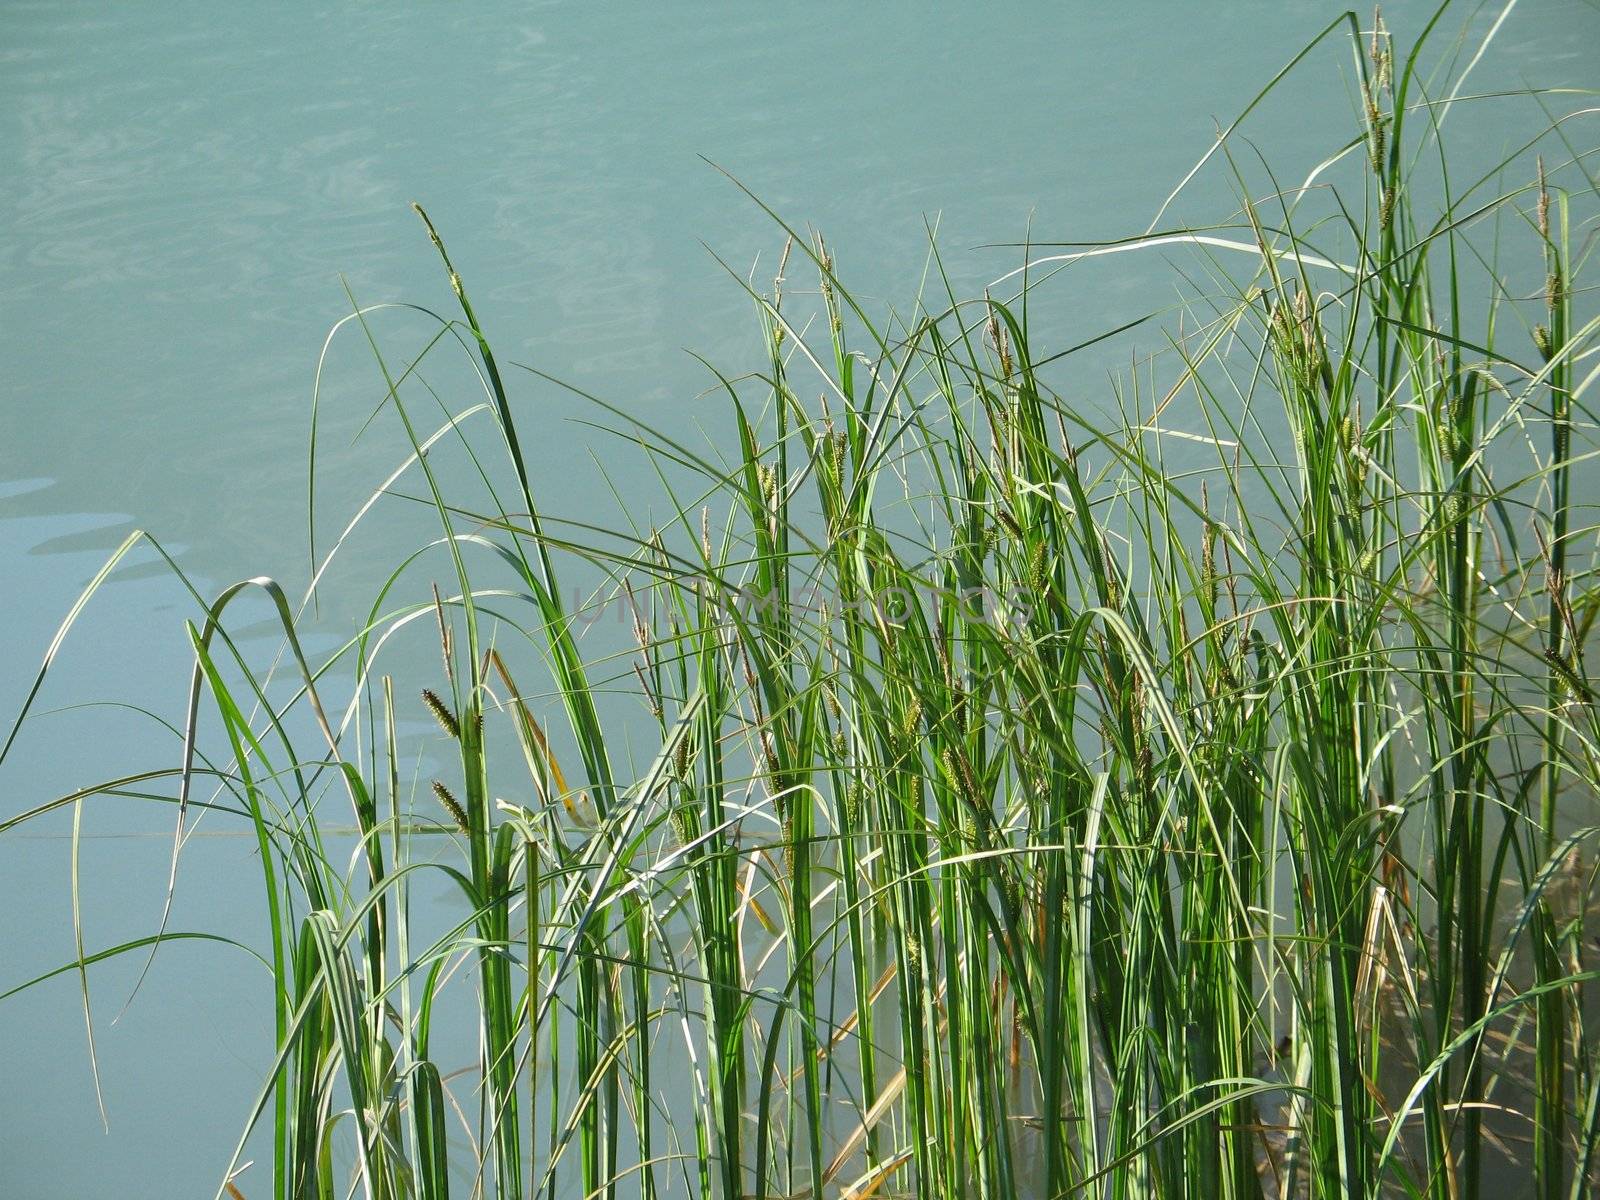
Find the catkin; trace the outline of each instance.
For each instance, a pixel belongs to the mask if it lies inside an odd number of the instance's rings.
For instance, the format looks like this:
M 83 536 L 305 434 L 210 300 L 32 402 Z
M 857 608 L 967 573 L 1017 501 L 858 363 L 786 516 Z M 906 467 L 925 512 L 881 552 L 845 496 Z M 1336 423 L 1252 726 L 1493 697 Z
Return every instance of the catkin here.
M 1536 325 L 1532 332 L 1532 337 L 1536 347 L 1545 362 L 1549 362 L 1553 356 L 1553 345 L 1549 329 L 1543 325 Z
M 438 780 L 433 780 L 431 786 L 439 802 L 462 832 L 471 835 L 471 825 L 466 811 L 446 786 Z
M 1214 611 L 1217 600 L 1217 574 L 1215 564 L 1216 525 L 1207 520 L 1201 545 L 1201 587 L 1206 598 L 1208 611 Z
M 1550 199 L 1542 155 L 1537 162 L 1538 180 L 1537 225 L 1541 238 L 1548 241 L 1550 234 L 1549 214 L 1550 206 Z
M 443 729 L 451 738 L 460 740 L 460 728 L 456 717 L 438 695 L 430 689 L 423 689 L 421 696 L 423 701 Z

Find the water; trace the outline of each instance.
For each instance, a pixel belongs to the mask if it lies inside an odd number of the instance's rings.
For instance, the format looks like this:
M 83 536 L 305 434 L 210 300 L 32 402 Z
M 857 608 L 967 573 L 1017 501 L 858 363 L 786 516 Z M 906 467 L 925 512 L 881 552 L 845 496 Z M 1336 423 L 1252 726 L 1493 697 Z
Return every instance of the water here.
M 703 243 L 738 272 L 771 278 L 782 235 L 705 157 L 721 164 L 787 217 L 825 230 L 845 276 L 876 303 L 908 305 L 925 268 L 926 220 L 936 218 L 957 286 L 973 290 L 1019 262 L 1019 250 L 973 247 L 1025 236 L 1081 241 L 1140 230 L 1212 136 L 1336 10 L 1305 3 L 1175 5 L 1081 11 L 1034 4 L 991 13 L 883 5 L 795 10 L 489 5 L 455 8 L 265 6 L 222 14 L 200 3 L 117 7 L 7 3 L 0 12 L 0 650 L 0 713 L 7 725 L 60 614 L 132 527 L 154 532 L 204 593 L 249 573 L 305 584 L 305 453 L 313 373 L 325 331 L 357 300 L 451 301 L 408 201 L 424 201 L 444 234 L 501 354 L 581 384 L 658 424 L 717 432 L 724 413 L 685 346 L 735 370 L 749 364 L 749 304 Z M 113 1025 L 140 963 L 107 964 L 94 975 L 101 1069 L 111 1126 L 101 1129 L 72 976 L 3 1002 L 0 1194 L 23 1197 L 206 1194 L 214 1186 L 263 1075 L 271 1015 L 260 967 L 238 950 L 189 943 L 165 949 L 137 1002 Z M 177 717 L 187 677 L 184 591 L 143 554 L 102 594 L 62 657 L 43 706 L 122 699 Z M 119 771 L 176 761 L 176 737 L 130 711 L 96 708 L 36 721 L 4 767 L 3 817 Z M 166 813 L 102 800 L 83 815 L 84 938 L 91 949 L 154 930 L 167 866 Z M 0 991 L 72 958 L 68 811 L 0 839 Z M 604 469 L 640 504 L 656 494 L 608 439 L 572 419 L 595 414 L 573 398 L 521 375 L 513 381 L 537 488 L 557 513 L 613 509 Z M 1475 83 L 1581 84 L 1600 42 L 1600 15 L 1582 3 L 1522 5 Z M 1297 178 L 1351 127 L 1343 45 L 1324 52 L 1248 130 Z M 189 847 L 173 925 L 260 939 L 249 845 L 205 831 Z M 1159 262 L 1120 255 L 1052 294 L 1048 342 L 1067 345 L 1170 299 Z M 330 369 L 325 531 L 393 455 L 344 446 L 377 396 L 365 352 L 351 342 Z M 1543 119 L 1527 101 L 1484 122 L 1489 150 Z M 1198 220 L 1228 213 L 1226 179 L 1208 178 L 1180 206 Z M 1385 13 L 1403 40 L 1427 9 L 1408 3 Z M 329 628 L 354 611 L 360 593 L 330 597 Z M 381 544 L 353 549 L 354 565 L 385 562 Z

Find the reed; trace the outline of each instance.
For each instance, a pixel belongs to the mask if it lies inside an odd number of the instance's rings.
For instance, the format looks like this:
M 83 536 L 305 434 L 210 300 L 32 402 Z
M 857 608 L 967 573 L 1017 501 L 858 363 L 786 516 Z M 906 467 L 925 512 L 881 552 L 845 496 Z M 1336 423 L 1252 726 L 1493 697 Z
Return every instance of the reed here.
M 1585 657 L 1597 613 L 1590 470 L 1597 320 L 1581 277 L 1593 244 L 1595 151 L 1574 146 L 1585 116 L 1554 119 L 1503 161 L 1456 179 L 1451 137 L 1472 136 L 1458 76 L 1423 71 L 1440 15 L 1403 53 L 1376 19 L 1340 18 L 1290 66 L 1347 45 L 1358 128 L 1299 186 L 1265 177 L 1230 129 L 1200 164 L 1237 182 L 1239 211 L 1209 229 L 1162 228 L 1107 246 L 1033 246 L 1030 267 L 979 298 L 924 294 L 907 318 L 878 316 L 847 289 L 823 240 L 774 220 L 786 250 L 772 290 L 749 289 L 765 352 L 747 375 L 717 373 L 729 444 L 700 450 L 595 398 L 662 478 L 674 517 L 659 529 L 606 530 L 546 514 L 521 448 L 513 387 L 538 375 L 497 361 L 438 233 L 427 223 L 460 312 L 397 359 L 354 297 L 344 333 L 366 339 L 403 457 L 370 502 L 431 511 L 431 540 L 393 569 L 352 641 L 315 665 L 300 650 L 295 609 L 270 581 L 237 585 L 199 610 L 184 760 L 44 803 L 0 823 L 0 833 L 53 809 L 167 785 L 182 825 L 202 786 L 258 838 L 278 1053 L 217 1194 L 285 1197 L 771 1196 L 1474 1197 L 1490 1192 L 1576 1200 L 1595 1186 L 1600 1104 L 1592 896 L 1600 714 Z M 1037 345 L 1029 304 L 1069 262 L 1108 251 L 1187 255 L 1183 299 L 1101 405 L 1085 405 L 1074 349 Z M 229 603 L 264 587 L 281 615 L 293 696 L 227 637 Z M 417 366 L 450 352 L 470 358 L 483 395 L 443 414 Z M 443 657 L 430 678 L 386 674 L 388 638 L 430 624 Z M 409 782 L 405 720 L 434 720 L 450 753 L 437 778 Z M 627 638 L 586 640 L 570 579 L 629 615 Z M 89 1008 L 90 967 L 192 933 L 163 930 L 67 963 Z M 418 883 L 443 879 L 459 900 L 419 921 Z M 64 621 L 29 704 L 64 638 L 131 538 Z M 470 479 L 448 478 L 432 448 L 460 448 Z M 315 589 L 369 505 L 315 562 Z M 201 747 L 202 707 L 222 743 Z

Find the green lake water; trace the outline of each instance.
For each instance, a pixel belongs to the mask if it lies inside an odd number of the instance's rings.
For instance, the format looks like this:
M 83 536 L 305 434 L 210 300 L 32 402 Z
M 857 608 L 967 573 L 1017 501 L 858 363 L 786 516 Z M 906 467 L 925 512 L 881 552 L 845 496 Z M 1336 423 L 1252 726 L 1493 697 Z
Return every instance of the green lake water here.
M 958 290 L 971 295 L 1022 261 L 1021 240 L 1089 241 L 1140 232 L 1223 125 L 1340 9 L 1311 3 L 951 6 L 515 5 L 91 5 L 5 1 L 0 12 L 0 721 L 7 726 L 57 622 L 112 549 L 135 527 L 155 534 L 204 594 L 246 575 L 273 574 L 297 594 L 306 584 L 306 453 L 314 373 L 325 334 L 356 300 L 451 304 L 437 260 L 408 204 L 420 200 L 438 223 L 500 354 L 582 386 L 663 428 L 721 437 L 726 416 L 691 348 L 733 372 L 753 366 L 751 306 L 727 267 L 769 285 L 783 236 L 710 159 L 793 222 L 821 228 L 864 301 L 908 310 L 925 271 L 932 222 Z M 107 1130 L 101 1126 L 72 976 L 0 1003 L 0 1197 L 211 1195 L 270 1057 L 271 1005 L 261 967 L 237 949 L 191 943 L 164 948 L 137 999 L 115 1023 L 143 960 L 108 965 L 93 976 Z M 181 586 L 141 550 L 87 611 L 0 779 L 0 820 L 103 777 L 177 762 L 178 736 L 127 708 L 67 708 L 107 700 L 179 718 L 190 663 L 180 619 L 195 611 Z M 615 521 L 611 484 L 645 510 L 659 493 L 580 400 L 520 372 L 512 383 L 538 493 L 554 514 Z M 91 949 L 154 931 L 171 848 L 169 810 L 101 800 L 83 814 L 83 937 Z M 72 959 L 69 810 L 0 838 L 0 991 Z M 1600 16 L 1592 5 L 1541 0 L 1515 9 L 1473 82 L 1489 88 L 1592 83 Z M 1320 50 L 1246 130 L 1296 180 L 1354 128 L 1346 44 Z M 1051 284 L 1034 336 L 1059 349 L 1172 301 L 1171 279 L 1159 258 L 1124 255 Z M 323 536 L 394 461 L 394 442 L 349 444 L 379 395 L 366 351 L 346 340 L 329 359 Z M 187 848 L 171 926 L 260 940 L 252 844 L 203 823 Z M 1510 101 L 1473 125 L 1486 155 L 1545 123 L 1533 101 Z M 347 635 L 369 592 L 333 587 L 310 633 L 325 648 Z M 1211 173 L 1185 194 L 1172 216 L 1211 221 L 1232 212 L 1227 178 Z M 420 535 L 351 548 L 353 579 Z M 1407 2 L 1384 10 L 1403 42 L 1430 10 Z M 1484 32 L 1500 10 L 1462 8 L 1445 21 Z M 1105 359 L 1068 383 L 1103 399 Z M 399 317 L 381 327 L 403 349 L 417 332 Z

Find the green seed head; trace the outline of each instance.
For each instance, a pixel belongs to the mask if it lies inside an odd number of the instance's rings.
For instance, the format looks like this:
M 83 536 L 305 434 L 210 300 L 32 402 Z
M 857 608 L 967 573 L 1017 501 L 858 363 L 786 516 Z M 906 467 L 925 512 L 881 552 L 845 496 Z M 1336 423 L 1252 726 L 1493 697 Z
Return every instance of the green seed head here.
M 919 731 L 922 713 L 922 704 L 920 698 L 913 696 L 905 713 L 902 734 L 907 738 L 914 738 Z
M 1532 337 L 1536 348 L 1545 362 L 1549 362 L 1553 356 L 1553 347 L 1549 329 L 1543 325 L 1537 325 L 1533 328 Z
M 1029 570 L 1029 583 L 1036 597 L 1043 597 L 1049 590 L 1048 556 L 1046 543 L 1041 540 L 1035 547 L 1030 557 Z

